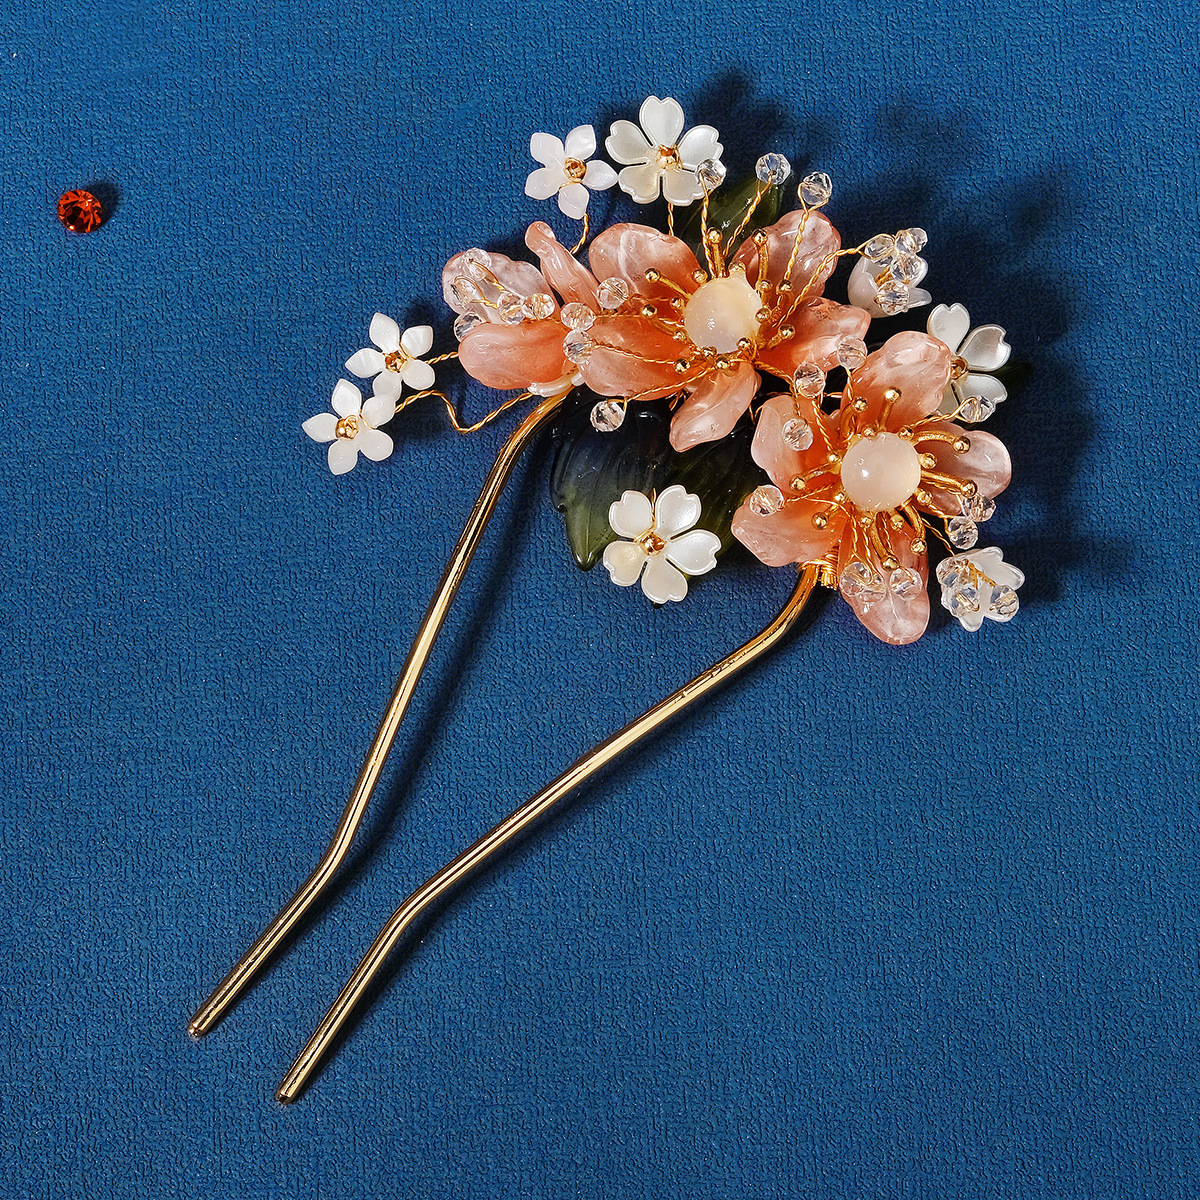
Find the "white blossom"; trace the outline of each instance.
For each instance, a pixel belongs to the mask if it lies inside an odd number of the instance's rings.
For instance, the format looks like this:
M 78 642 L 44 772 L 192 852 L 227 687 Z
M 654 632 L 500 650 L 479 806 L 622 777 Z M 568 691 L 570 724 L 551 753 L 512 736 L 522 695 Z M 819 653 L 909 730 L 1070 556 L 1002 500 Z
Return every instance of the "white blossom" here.
M 334 411 L 317 414 L 304 422 L 302 428 L 313 440 L 329 444 L 327 459 L 329 468 L 334 475 L 344 474 L 355 466 L 359 451 L 375 462 L 385 459 L 393 452 L 392 438 L 378 428 L 395 415 L 395 400 L 375 394 L 364 402 L 360 390 L 345 379 L 337 381 L 330 404 Z
M 376 313 L 372 319 L 369 334 L 375 348 L 365 348 L 356 352 L 345 364 L 350 372 L 362 378 L 374 377 L 374 394 L 394 400 L 399 398 L 403 384 L 417 391 L 433 387 L 435 376 L 432 366 L 420 359 L 432 349 L 433 327 L 426 325 L 412 327 L 401 332 L 397 322 L 382 313 Z
M 525 187 L 526 195 L 536 199 L 549 199 L 556 196 L 560 210 L 573 219 L 583 219 L 590 199 L 589 190 L 598 191 L 611 188 L 618 178 L 615 169 L 601 160 L 590 161 L 596 150 L 596 138 L 593 126 L 585 125 L 572 129 L 563 140 L 543 132 L 533 133 L 530 142 L 530 155 L 542 165 L 528 176 Z
M 1015 592 L 1025 581 L 1024 574 L 1016 567 L 1003 561 L 1002 551 L 994 546 L 949 557 L 939 564 L 936 574 L 942 589 L 941 603 L 968 630 L 977 632 L 986 618 L 1003 623 L 1012 619 L 1020 606 Z
M 1008 397 L 1006 388 L 992 373 L 1006 364 L 1012 350 L 1005 340 L 1005 329 L 994 324 L 971 328 L 968 310 L 962 304 L 938 305 L 930 314 L 927 325 L 928 332 L 948 346 L 952 354 L 965 362 L 966 371 L 951 380 L 945 391 L 939 411 L 945 414 L 953 414 L 970 423 L 981 422 L 994 413 L 996 406 Z
M 672 204 L 685 205 L 703 196 L 705 190 L 698 177 L 699 166 L 709 160 L 719 160 L 722 152 L 717 130 L 711 126 L 699 125 L 684 133 L 685 118 L 681 105 L 675 99 L 650 96 L 643 103 L 639 112 L 640 126 L 625 120 L 615 122 L 606 141 L 607 152 L 616 162 L 626 164 L 618 175 L 619 186 L 638 203 L 649 203 L 658 198 L 661 186 L 662 196 Z

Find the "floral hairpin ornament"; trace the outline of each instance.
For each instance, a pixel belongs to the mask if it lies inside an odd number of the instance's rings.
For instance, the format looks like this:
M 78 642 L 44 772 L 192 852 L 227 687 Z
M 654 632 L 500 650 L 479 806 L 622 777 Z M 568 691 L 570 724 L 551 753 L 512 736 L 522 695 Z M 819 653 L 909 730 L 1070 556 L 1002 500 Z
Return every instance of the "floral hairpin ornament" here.
M 846 248 L 825 212 L 833 185 L 822 171 L 806 175 L 795 190 L 799 205 L 783 211 L 790 165 L 780 153 L 764 154 L 747 180 L 728 187 L 718 132 L 706 124 L 688 128 L 679 102 L 650 96 L 633 121 L 616 121 L 603 145 L 616 167 L 601 159 L 593 127 L 532 135 L 526 194 L 584 223 L 579 240 L 568 249 L 544 221 L 530 224 L 524 238 L 534 262 L 472 247 L 449 258 L 441 281 L 458 349 L 433 356 L 434 330 L 374 315 L 367 345 L 349 357 L 346 370 L 371 387 L 339 380 L 328 411 L 303 422 L 306 434 L 327 446 L 328 466 L 336 475 L 389 456 L 394 444 L 384 428 L 412 404 L 437 398 L 458 432 L 471 432 L 518 405 L 527 411 L 499 453 L 438 586 L 331 843 L 311 875 L 195 1015 L 188 1030 L 199 1037 L 220 1022 L 321 898 L 346 856 L 438 632 L 513 465 L 538 432 L 553 426 L 556 448 L 550 484 L 575 560 L 586 570 L 602 563 L 614 585 L 640 588 L 653 604 L 684 601 L 692 578 L 711 572 L 735 540 L 768 566 L 799 570 L 798 583 L 779 616 L 760 634 L 588 753 L 414 892 L 385 926 L 284 1079 L 276 1098 L 289 1103 L 302 1094 L 412 924 L 462 881 L 501 853 L 596 771 L 781 640 L 796 623 L 817 584 L 838 590 L 871 635 L 898 646 L 920 638 L 930 618 L 930 548 L 945 548 L 934 574 L 942 605 L 969 631 L 1014 617 L 1023 576 L 995 547 L 978 548 L 979 532 L 1011 478 L 1010 458 L 1000 440 L 977 427 L 1006 399 L 1009 347 L 999 325 L 974 326 L 962 304 L 936 305 L 924 329 L 878 334 L 874 325 L 928 304 L 924 230 L 907 227 Z M 436 368 L 455 358 L 469 377 L 505 395 L 487 417 L 468 425 L 437 381 Z M 591 237 L 588 211 L 593 195 L 617 186 L 640 206 L 665 202 L 666 226 L 614 223 Z M 842 302 L 825 294 L 844 258 L 853 260 Z

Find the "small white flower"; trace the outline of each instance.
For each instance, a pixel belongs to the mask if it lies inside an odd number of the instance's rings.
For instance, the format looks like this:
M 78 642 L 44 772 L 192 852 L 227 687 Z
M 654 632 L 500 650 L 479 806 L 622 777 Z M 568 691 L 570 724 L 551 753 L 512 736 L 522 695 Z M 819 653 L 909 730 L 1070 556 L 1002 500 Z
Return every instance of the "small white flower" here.
M 1012 619 L 1020 607 L 1016 592 L 1025 582 L 1024 574 L 1016 567 L 1003 561 L 1002 551 L 996 547 L 989 547 L 946 558 L 937 568 L 937 578 L 942 588 L 941 604 L 968 630 L 977 632 L 986 618 L 1003 623 Z
M 377 428 L 391 419 L 395 412 L 395 401 L 387 396 L 374 395 L 364 402 L 360 390 L 347 380 L 339 380 L 333 392 L 331 403 L 334 412 L 317 414 L 304 422 L 302 428 L 314 441 L 330 443 L 328 450 L 328 464 L 332 474 L 341 475 L 355 467 L 359 451 L 374 461 L 385 460 L 393 451 L 393 442 L 390 436 Z
M 614 123 L 605 144 L 609 154 L 618 163 L 626 164 L 618 176 L 620 187 L 638 203 L 645 204 L 657 199 L 661 185 L 662 195 L 670 204 L 685 205 L 703 196 L 704 188 L 698 177 L 699 166 L 709 160 L 719 160 L 722 152 L 717 129 L 701 124 L 683 134 L 685 119 L 681 105 L 674 99 L 649 96 L 639 110 L 640 128 L 632 122 L 622 120 Z
M 609 525 L 618 535 L 632 540 L 612 542 L 605 550 L 602 560 L 613 582 L 622 587 L 630 586 L 641 578 L 642 591 L 655 604 L 681 600 L 687 595 L 687 577 L 706 573 L 715 567 L 720 541 L 717 535 L 706 530 L 692 528 L 701 515 L 701 502 L 698 496 L 687 492 L 682 485 L 673 485 L 661 493 L 654 503 L 641 492 L 627 491 L 609 509 Z
M 901 231 L 895 236 L 881 235 L 871 241 L 879 247 L 878 255 L 871 257 L 869 251 L 858 260 L 848 280 L 847 290 L 850 303 L 865 310 L 874 318 L 894 316 L 929 303 L 932 298 L 928 291 L 917 286 L 928 273 L 928 262 L 918 254 L 927 239 L 924 230 L 915 228 Z
M 530 137 L 530 156 L 543 165 L 528 176 L 525 187 L 526 195 L 536 199 L 549 199 L 557 194 L 559 209 L 570 218 L 582 219 L 588 206 L 589 189 L 596 191 L 610 189 L 617 180 L 617 173 L 610 165 L 600 160 L 589 161 L 596 150 L 596 138 L 593 126 L 586 125 L 573 128 L 563 141 L 547 133 L 537 132 Z
M 997 325 L 986 325 L 971 329 L 969 313 L 962 304 L 938 305 L 930 314 L 927 325 L 928 332 L 946 344 L 954 355 L 965 364 L 947 386 L 939 411 L 945 414 L 956 413 L 962 419 L 971 423 L 981 422 L 993 414 L 997 405 L 1007 398 L 1006 388 L 991 372 L 998 370 L 1010 359 L 1011 347 L 1005 342 L 1005 330 Z
M 374 395 L 394 400 L 398 399 L 404 384 L 417 391 L 432 387 L 435 379 L 434 369 L 420 358 L 431 350 L 433 339 L 433 328 L 426 325 L 413 327 L 401 332 L 397 322 L 382 313 L 376 313 L 371 322 L 369 335 L 376 348 L 365 348 L 356 352 L 345 364 L 350 372 L 362 378 L 374 377 Z

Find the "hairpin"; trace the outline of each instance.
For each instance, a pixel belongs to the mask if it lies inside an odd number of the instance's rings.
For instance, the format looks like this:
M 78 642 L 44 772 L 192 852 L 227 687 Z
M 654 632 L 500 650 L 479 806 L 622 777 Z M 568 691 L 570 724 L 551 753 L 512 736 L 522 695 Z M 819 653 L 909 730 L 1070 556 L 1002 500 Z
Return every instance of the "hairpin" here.
M 449 259 L 442 280 L 458 350 L 433 356 L 434 330 L 374 315 L 369 346 L 350 356 L 347 371 L 372 383 L 371 396 L 339 379 L 328 411 L 303 422 L 335 475 L 389 456 L 394 443 L 383 427 L 414 403 L 440 400 L 457 432 L 472 433 L 519 404 L 529 408 L 495 460 L 434 594 L 330 844 L 311 875 L 194 1015 L 188 1031 L 199 1038 L 225 1017 L 323 897 L 347 854 L 436 639 L 513 466 L 538 435 L 553 425 L 556 446 L 550 481 L 575 560 L 585 570 L 602 563 L 615 585 L 640 588 L 656 606 L 686 599 L 689 580 L 712 570 L 735 540 L 767 565 L 798 571 L 794 590 L 778 616 L 757 636 L 595 747 L 418 888 L 393 914 L 298 1056 L 276 1094 L 283 1103 L 298 1099 L 342 1036 L 406 932 L 457 886 L 505 850 L 602 767 L 777 644 L 806 616 L 815 588 L 838 590 L 869 633 L 891 644 L 909 644 L 925 632 L 930 612 L 928 577 L 931 548 L 945 548 L 935 574 L 942 604 L 969 631 L 1014 617 L 1023 576 L 995 547 L 978 548 L 979 531 L 1011 477 L 1010 457 L 999 439 L 976 428 L 1005 400 L 1013 367 L 1002 327 L 974 326 L 962 304 L 936 305 L 922 329 L 896 329 L 896 319 L 933 301 L 924 289 L 926 233 L 912 226 L 845 248 L 826 214 L 833 183 L 818 170 L 799 181 L 798 206 L 783 212 L 790 165 L 780 153 L 763 154 L 748 179 L 728 187 L 718 131 L 704 124 L 688 129 L 678 101 L 650 96 L 634 121 L 615 121 L 604 145 L 620 171 L 599 157 L 593 126 L 578 126 L 564 137 L 533 133 L 526 194 L 583 223 L 577 243 L 567 249 L 544 221 L 529 224 L 524 241 L 537 263 L 471 247 Z M 665 229 L 621 221 L 590 237 L 590 196 L 617 186 L 638 206 L 665 201 Z M 508 395 L 481 420 L 468 424 L 437 381 L 435 368 L 454 359 L 472 380 Z M 824 294 L 842 259 L 853 259 L 843 303 Z

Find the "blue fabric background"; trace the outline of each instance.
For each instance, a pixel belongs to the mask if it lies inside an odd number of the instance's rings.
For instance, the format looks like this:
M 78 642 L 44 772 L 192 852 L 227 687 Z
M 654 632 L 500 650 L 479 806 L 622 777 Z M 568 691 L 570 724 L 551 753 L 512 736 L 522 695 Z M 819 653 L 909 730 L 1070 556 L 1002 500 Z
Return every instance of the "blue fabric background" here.
M 461 5 L 101 4 L 90 10 L 32 0 L 0 16 L 0 362 L 7 430 L 3 591 L 2 1039 L 4 1196 L 340 1197 L 1186 1197 L 1200 1195 L 1196 590 L 1197 25 L 1191 5 L 1057 2 L 802 5 Z M 346 888 L 217 1033 L 192 1045 L 184 1020 L 299 881 L 325 843 L 433 586 L 504 430 L 458 439 L 434 407 L 404 421 L 394 459 L 334 480 L 299 422 L 322 408 L 376 308 L 450 332 L 438 285 L 441 263 L 466 245 L 508 246 L 549 208 L 523 197 L 528 133 L 631 116 L 647 92 L 679 96 L 692 120 L 717 124 L 735 170 L 772 148 L 835 178 L 831 216 L 848 239 L 917 222 L 930 231 L 931 290 L 1003 325 L 1034 374 L 991 426 L 1011 444 L 1017 476 L 987 532 L 1029 576 L 1018 620 L 971 637 L 943 619 L 913 648 L 881 646 L 835 601 L 809 631 L 595 785 L 434 924 L 302 1105 L 284 1111 L 269 1100 L 275 1083 L 380 924 L 408 889 L 593 743 L 763 626 L 789 582 L 741 556 L 664 611 L 575 568 L 546 495 L 547 449 L 532 453 L 505 498 L 395 750 Z M 53 217 L 59 192 L 103 180 L 120 200 L 107 226 L 70 238 Z

